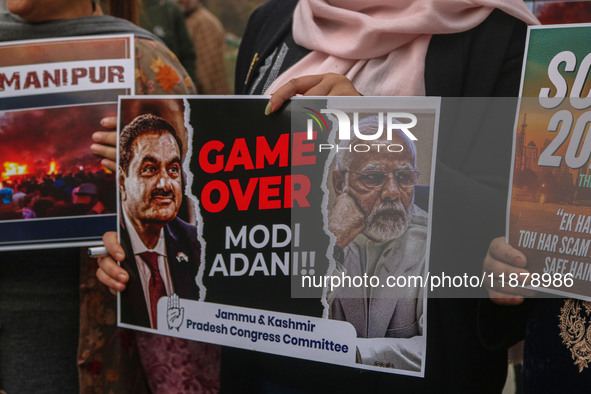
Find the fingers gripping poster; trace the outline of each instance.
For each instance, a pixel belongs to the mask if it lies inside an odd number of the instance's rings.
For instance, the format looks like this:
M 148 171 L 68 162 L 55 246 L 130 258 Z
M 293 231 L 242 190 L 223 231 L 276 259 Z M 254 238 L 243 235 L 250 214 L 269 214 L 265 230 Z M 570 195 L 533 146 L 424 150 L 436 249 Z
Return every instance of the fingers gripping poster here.
M 119 298 L 118 322 L 124 327 L 258 351 L 392 373 L 424 376 L 427 309 L 423 288 L 387 280 L 393 278 L 425 277 L 428 267 L 431 205 L 439 98 L 295 98 L 274 114 L 264 115 L 268 97 L 172 97 L 119 98 L 119 237 L 127 258 L 122 264 L 131 278 Z

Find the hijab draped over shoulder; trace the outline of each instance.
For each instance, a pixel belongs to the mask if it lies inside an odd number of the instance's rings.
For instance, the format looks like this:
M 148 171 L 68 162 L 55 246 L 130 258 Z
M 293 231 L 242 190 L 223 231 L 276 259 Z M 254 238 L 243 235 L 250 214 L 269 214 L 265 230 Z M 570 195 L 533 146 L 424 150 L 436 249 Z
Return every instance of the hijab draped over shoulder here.
M 466 31 L 478 26 L 496 8 L 529 24 L 539 24 L 522 0 L 300 0 L 294 12 L 293 21 L 293 36 L 296 43 L 312 51 L 275 80 L 268 90 L 269 94 L 293 78 L 311 74 L 338 73 L 348 77 L 359 92 L 365 95 L 377 95 L 417 96 L 425 94 L 424 73 L 426 55 L 431 36 L 435 34 L 448 34 Z

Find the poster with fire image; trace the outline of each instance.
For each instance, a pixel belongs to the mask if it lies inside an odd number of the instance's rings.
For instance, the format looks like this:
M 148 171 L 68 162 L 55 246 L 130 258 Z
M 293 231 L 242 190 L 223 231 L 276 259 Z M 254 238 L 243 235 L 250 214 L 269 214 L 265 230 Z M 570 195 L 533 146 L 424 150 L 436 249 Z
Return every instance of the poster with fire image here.
M 269 97 L 194 96 L 190 97 L 141 96 L 120 98 L 119 125 L 119 237 L 127 258 L 120 264 L 130 275 L 125 290 L 118 295 L 118 325 L 159 334 L 388 373 L 424 377 L 425 365 L 427 302 L 420 280 L 427 277 L 440 98 L 408 97 L 296 97 L 274 114 L 264 115 Z M 385 284 L 392 277 L 400 278 L 398 284 Z
M 541 291 L 591 300 L 591 172 L 590 168 L 591 138 L 589 127 L 591 120 L 591 102 L 589 73 L 591 64 L 591 46 L 588 39 L 591 29 L 589 24 L 530 26 L 528 33 L 528 41 L 522 75 L 520 104 L 515 125 L 513 164 L 508 214 L 508 242 L 526 255 L 529 274 L 503 278 L 506 286 L 527 285 Z
M 91 133 L 101 129 L 100 120 L 106 116 L 117 116 L 117 96 L 134 93 L 134 69 L 133 36 L 125 35 L 10 42 L 0 44 L 0 163 L 0 250 L 10 250 L 99 244 L 103 233 L 116 228 L 116 192 L 115 175 L 102 167 L 99 158 L 90 151 Z

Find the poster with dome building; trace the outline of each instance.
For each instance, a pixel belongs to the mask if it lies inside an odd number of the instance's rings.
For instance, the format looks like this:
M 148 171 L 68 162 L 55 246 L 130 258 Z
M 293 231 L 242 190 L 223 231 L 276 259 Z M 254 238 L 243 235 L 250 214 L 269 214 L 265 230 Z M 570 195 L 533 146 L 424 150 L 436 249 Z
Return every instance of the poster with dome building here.
M 591 142 L 589 127 L 591 120 L 591 100 L 589 74 L 591 63 L 591 46 L 588 41 L 591 25 L 581 24 L 530 27 L 522 74 L 520 103 L 516 119 L 511 183 L 508 212 L 508 242 L 526 255 L 529 274 L 506 276 L 498 279 L 508 286 L 529 286 L 541 291 L 587 299 L 591 298 L 591 172 L 590 166 Z

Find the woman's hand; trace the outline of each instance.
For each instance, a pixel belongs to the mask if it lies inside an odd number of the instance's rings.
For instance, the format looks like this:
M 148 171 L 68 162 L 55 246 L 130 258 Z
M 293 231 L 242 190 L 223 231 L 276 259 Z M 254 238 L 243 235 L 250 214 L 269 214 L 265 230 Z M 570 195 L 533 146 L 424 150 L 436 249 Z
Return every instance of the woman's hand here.
M 519 287 L 513 287 L 508 285 L 508 280 L 505 280 L 503 284 L 496 280 L 502 273 L 506 279 L 512 274 L 530 274 L 524 267 L 527 265 L 527 260 L 524 254 L 510 245 L 505 241 L 505 237 L 499 237 L 492 241 L 483 262 L 483 267 L 485 274 L 485 285 L 492 301 L 500 305 L 516 305 L 523 302 L 523 297 L 535 295 L 535 291 Z
M 328 73 L 326 74 L 305 76 L 292 79 L 273 93 L 265 110 L 265 114 L 267 115 L 279 109 L 287 100 L 296 95 L 313 96 L 359 96 L 361 95 L 355 88 L 349 79 L 342 75 L 334 73 Z

